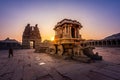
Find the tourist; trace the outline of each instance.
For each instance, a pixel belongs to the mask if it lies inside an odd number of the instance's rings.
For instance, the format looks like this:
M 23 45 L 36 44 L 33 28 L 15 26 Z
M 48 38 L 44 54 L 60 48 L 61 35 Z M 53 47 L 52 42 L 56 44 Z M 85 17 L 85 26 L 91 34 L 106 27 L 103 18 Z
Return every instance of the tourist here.
M 9 53 L 8 57 L 9 59 L 11 55 L 13 58 L 13 49 L 11 48 L 9 48 Z

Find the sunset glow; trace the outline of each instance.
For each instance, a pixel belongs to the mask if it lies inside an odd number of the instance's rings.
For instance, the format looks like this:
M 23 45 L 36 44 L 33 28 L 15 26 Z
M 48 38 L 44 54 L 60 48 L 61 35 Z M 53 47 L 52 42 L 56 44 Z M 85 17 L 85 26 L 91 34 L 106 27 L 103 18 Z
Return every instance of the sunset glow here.
M 0 40 L 2 40 L 8 37 L 13 38 L 19 41 L 22 41 L 22 36 L 25 26 L 29 23 L 32 25 L 38 24 L 38 25 L 42 39 L 43 42 L 45 39 L 52 40 L 54 39 L 52 38 L 55 34 L 53 29 L 57 23 L 58 22 L 65 18 L 71 19 L 79 21 L 82 25 L 83 27 L 80 32 L 80 33 L 84 39 L 102 39 L 107 36 L 112 34 L 119 33 L 120 31 L 120 8 L 119 10 L 120 5 L 120 1 L 118 0 L 0 0 Z
M 51 37 L 51 41 L 54 41 L 54 37 Z

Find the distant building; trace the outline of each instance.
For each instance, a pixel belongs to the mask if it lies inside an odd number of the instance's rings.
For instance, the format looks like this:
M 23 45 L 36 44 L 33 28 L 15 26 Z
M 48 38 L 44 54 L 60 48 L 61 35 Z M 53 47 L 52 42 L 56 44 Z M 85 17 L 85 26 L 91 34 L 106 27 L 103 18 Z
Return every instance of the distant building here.
M 21 45 L 19 41 L 18 43 L 18 41 L 14 39 L 7 38 L 4 40 L 0 40 L 0 50 L 3 50 L 11 48 L 16 49 L 21 49 Z
M 116 33 L 118 34 L 114 34 L 104 38 L 105 39 L 99 40 L 87 40 L 85 44 L 81 44 L 84 45 L 96 47 L 120 47 L 120 33 Z

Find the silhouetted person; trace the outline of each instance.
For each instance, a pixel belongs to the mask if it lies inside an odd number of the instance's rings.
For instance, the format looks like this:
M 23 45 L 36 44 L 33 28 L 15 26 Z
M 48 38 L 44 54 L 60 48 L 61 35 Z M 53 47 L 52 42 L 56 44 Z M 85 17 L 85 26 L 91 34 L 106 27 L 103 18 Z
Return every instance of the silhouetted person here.
M 9 53 L 8 57 L 10 58 L 11 55 L 13 58 L 13 49 L 11 48 L 9 48 Z
M 98 56 L 99 53 L 97 51 L 95 55 Z

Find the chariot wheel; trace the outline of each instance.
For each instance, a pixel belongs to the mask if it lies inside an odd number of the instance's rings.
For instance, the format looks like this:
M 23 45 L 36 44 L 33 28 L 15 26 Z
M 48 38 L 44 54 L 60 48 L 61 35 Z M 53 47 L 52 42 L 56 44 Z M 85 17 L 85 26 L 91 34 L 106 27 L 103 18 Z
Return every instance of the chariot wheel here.
M 61 56 L 63 55 L 64 49 L 63 45 L 58 45 L 57 50 L 58 55 Z
M 56 54 L 57 52 L 57 47 L 55 45 L 51 45 L 49 48 L 50 55 L 51 54 Z

